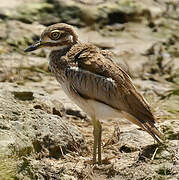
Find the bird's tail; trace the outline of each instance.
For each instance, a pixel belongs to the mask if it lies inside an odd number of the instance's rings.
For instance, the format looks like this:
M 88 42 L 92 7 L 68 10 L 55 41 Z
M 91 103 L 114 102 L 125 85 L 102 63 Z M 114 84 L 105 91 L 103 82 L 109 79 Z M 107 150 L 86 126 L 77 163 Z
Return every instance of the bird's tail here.
M 141 122 L 138 120 L 133 116 L 125 112 L 123 112 L 124 117 L 126 118 L 133 123 L 140 127 L 144 130 L 148 132 L 158 143 L 163 143 L 161 142 L 165 140 L 165 139 L 164 135 L 157 129 L 153 122 L 145 121 L 147 122 Z
M 163 134 L 158 130 L 154 124 L 155 123 L 144 122 L 146 123 L 142 123 L 142 125 L 147 132 L 159 143 L 162 143 L 161 140 L 164 141 L 165 139 Z

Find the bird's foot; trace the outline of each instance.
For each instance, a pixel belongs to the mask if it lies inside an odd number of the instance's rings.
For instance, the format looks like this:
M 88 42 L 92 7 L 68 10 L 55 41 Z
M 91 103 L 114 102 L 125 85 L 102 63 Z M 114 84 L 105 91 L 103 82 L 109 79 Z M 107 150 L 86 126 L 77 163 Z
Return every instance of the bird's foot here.
M 95 164 L 94 166 L 94 170 L 108 170 L 112 168 L 113 166 L 113 164 L 107 164 L 109 165 L 104 164 L 98 165 L 100 164 Z
M 114 157 L 111 158 L 106 158 L 102 159 L 99 163 L 99 159 L 98 161 L 96 161 L 93 159 L 88 159 L 90 158 L 85 159 L 84 163 L 91 165 L 97 166 L 95 165 L 100 166 L 106 166 L 111 165 L 111 164 L 110 160 L 114 158 Z

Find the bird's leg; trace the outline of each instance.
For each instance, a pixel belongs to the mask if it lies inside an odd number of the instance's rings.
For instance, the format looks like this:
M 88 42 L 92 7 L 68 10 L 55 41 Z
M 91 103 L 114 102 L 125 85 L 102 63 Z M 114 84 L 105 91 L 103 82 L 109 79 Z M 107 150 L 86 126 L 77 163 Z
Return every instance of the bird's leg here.
M 98 145 L 98 163 L 100 166 L 102 162 L 101 161 L 101 143 L 102 131 L 102 127 L 100 122 L 98 121 L 99 122 L 98 126 L 99 130 Z
M 93 162 L 95 165 L 96 161 L 96 151 L 98 146 L 98 164 L 101 164 L 101 139 L 102 129 L 100 121 L 95 119 L 94 117 L 92 122 L 93 122 L 94 129 L 93 131 L 94 139 L 93 154 Z
M 97 143 L 98 143 L 97 140 L 98 142 L 96 129 L 94 126 L 93 134 L 94 138 L 93 151 L 93 164 L 96 164 L 96 157 Z

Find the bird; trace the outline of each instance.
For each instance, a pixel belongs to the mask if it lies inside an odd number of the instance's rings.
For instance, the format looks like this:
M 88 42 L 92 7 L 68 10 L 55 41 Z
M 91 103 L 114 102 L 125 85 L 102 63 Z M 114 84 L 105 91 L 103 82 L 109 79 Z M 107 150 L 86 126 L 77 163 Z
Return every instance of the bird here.
M 39 40 L 25 49 L 24 51 L 27 52 L 33 51 L 40 48 L 46 48 L 50 49 L 49 60 L 49 67 L 64 91 L 70 99 L 80 107 L 91 119 L 93 127 L 93 134 L 94 138 L 93 149 L 93 156 L 92 160 L 93 164 L 102 164 L 101 149 L 102 139 L 102 129 L 101 120 L 106 119 L 124 117 L 150 134 L 158 143 L 162 143 L 165 139 L 163 133 L 159 131 L 155 125 L 156 119 L 148 103 L 134 85 L 129 75 L 118 65 L 114 62 L 110 51 L 101 49 L 91 43 L 84 43 L 80 41 L 77 33 L 71 25 L 64 23 L 58 23 L 46 27 L 40 36 Z

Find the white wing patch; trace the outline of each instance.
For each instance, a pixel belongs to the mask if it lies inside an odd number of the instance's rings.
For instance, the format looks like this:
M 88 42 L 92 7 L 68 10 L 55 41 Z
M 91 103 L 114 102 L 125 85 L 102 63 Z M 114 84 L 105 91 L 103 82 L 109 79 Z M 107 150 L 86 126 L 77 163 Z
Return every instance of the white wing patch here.
M 114 83 L 116 83 L 114 82 L 116 81 L 111 78 L 106 78 L 106 80 L 111 82 Z
M 70 67 L 70 69 L 75 71 L 79 71 L 79 68 L 74 66 L 72 67 Z M 81 69 L 81 71 L 82 71 L 82 70 Z
M 92 74 L 96 76 L 101 76 L 101 78 L 103 78 L 112 83 L 115 84 L 115 79 L 114 81 L 111 77 L 107 78 L 103 76 L 96 74 L 93 73 L 85 70 L 80 69 L 79 67 L 73 66 L 74 67 L 70 67 L 70 69 L 76 71 L 77 72 L 81 72 L 79 71 L 84 72 L 88 74 Z

